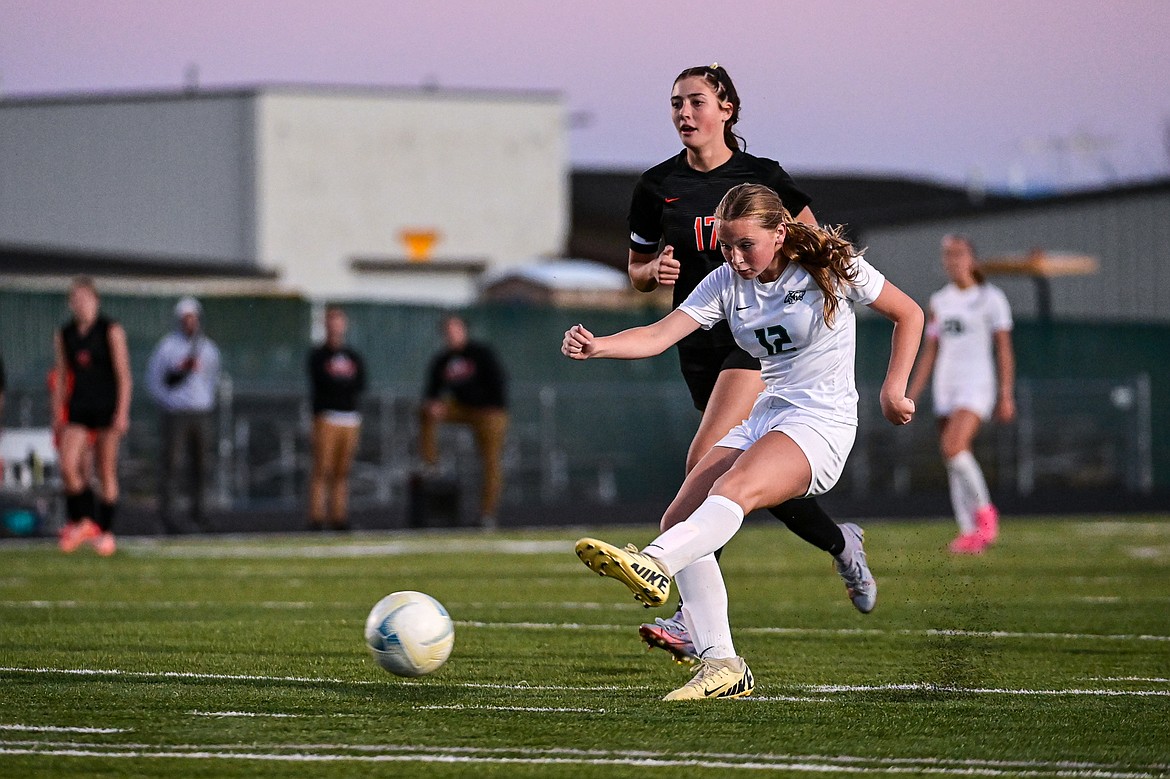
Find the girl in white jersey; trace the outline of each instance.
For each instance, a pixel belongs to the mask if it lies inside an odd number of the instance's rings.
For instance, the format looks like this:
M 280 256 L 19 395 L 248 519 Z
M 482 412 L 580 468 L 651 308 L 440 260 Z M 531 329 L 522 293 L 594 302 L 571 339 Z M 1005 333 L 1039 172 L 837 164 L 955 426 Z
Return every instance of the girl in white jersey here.
M 1001 289 L 985 282 L 977 266 L 973 244 L 965 235 L 946 235 L 941 244 L 942 264 L 951 282 L 930 297 L 930 319 L 921 363 L 912 381 L 908 396 L 917 400 L 933 370 L 932 395 L 940 432 L 940 447 L 947 469 L 951 503 L 960 533 L 948 547 L 954 554 L 980 554 L 998 537 L 998 512 L 992 503 L 984 476 L 972 452 L 972 443 L 982 423 L 994 413 L 998 421 L 1009 422 L 1014 418 L 1014 357 L 1011 338 L 1012 320 L 1008 303 Z
M 837 230 L 826 230 L 795 221 L 775 193 L 764 185 L 744 184 L 730 189 L 715 211 L 718 241 L 726 262 L 703 279 L 682 305 L 654 324 L 598 338 L 579 324 L 565 333 L 561 352 L 573 359 L 600 357 L 632 359 L 655 356 L 695 330 L 726 320 L 738 345 L 761 360 L 765 389 L 758 397 L 749 417 L 715 445 L 690 472 L 661 521 L 662 534 L 641 552 L 586 538 L 577 542 L 577 554 L 593 571 L 620 579 L 648 607 L 665 603 L 673 577 L 683 598 L 683 614 L 701 661 L 692 681 L 667 695 L 666 700 L 735 697 L 750 694 L 754 684 L 749 668 L 736 654 L 727 617 L 727 593 L 714 553 L 735 535 L 746 513 L 799 497 L 823 494 L 837 482 L 855 437 L 857 398 L 854 381 L 855 329 L 853 302 L 864 303 L 895 322 L 891 357 L 880 398 L 883 415 L 893 424 L 909 423 L 915 407 L 904 391 L 922 333 L 922 310 L 855 251 Z M 870 610 L 877 592 L 861 547 L 860 534 L 852 534 L 838 564 L 851 588 Z

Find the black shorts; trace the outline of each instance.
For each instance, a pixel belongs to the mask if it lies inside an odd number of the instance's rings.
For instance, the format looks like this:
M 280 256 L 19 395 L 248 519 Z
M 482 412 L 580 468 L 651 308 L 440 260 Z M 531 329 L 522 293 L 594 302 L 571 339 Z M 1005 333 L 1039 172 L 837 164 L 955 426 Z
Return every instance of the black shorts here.
M 734 344 L 726 347 L 693 349 L 680 346 L 678 350 L 681 371 L 690 392 L 695 409 L 704 411 L 709 401 L 719 375 L 722 371 L 730 369 L 745 369 L 757 371 L 761 369 L 760 361 Z
M 111 427 L 116 411 L 115 407 L 75 407 L 71 406 L 68 410 L 68 424 L 80 425 L 91 430 L 101 430 Z

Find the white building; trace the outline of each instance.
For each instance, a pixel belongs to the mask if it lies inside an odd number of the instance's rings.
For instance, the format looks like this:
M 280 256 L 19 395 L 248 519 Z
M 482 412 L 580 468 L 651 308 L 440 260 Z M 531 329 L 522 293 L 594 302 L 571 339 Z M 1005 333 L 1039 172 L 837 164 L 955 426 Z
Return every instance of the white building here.
M 569 231 L 569 176 L 565 109 L 559 96 L 551 93 L 296 87 L 263 87 L 252 89 L 0 99 L 0 245 L 183 264 L 214 263 L 275 275 L 278 289 L 319 298 L 359 298 L 461 305 L 475 298 L 482 273 L 514 266 L 536 257 L 564 255 Z M 405 239 L 413 233 L 413 254 Z

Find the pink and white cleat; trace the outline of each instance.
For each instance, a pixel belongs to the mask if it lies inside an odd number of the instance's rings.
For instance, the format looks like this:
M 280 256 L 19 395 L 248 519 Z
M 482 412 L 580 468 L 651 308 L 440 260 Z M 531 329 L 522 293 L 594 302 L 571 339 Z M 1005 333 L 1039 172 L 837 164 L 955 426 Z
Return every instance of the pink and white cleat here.
M 976 511 L 975 518 L 977 533 L 983 541 L 985 546 L 990 546 L 997 540 L 999 532 L 999 517 L 998 512 L 994 505 L 989 504 Z
M 979 555 L 983 553 L 987 545 L 982 536 L 977 532 L 961 535 L 951 542 L 948 548 L 952 554 L 963 555 Z

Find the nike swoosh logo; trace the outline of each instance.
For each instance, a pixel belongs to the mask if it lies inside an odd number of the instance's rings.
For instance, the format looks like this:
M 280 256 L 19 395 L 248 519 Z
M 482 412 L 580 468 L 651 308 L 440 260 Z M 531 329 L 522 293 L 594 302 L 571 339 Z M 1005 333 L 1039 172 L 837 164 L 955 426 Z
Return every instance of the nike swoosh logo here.
M 681 198 L 677 197 L 672 197 L 674 198 L 664 198 L 664 202 L 667 203 L 672 203 L 677 201 Z
M 739 311 L 748 309 L 752 307 L 753 306 L 749 305 L 748 306 L 738 307 L 734 310 Z

